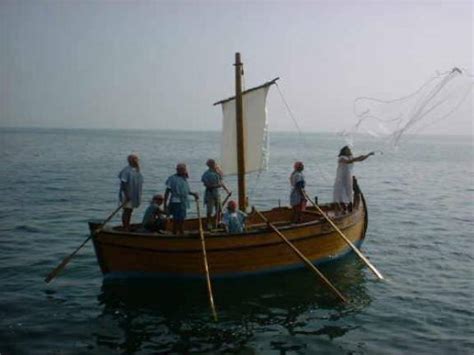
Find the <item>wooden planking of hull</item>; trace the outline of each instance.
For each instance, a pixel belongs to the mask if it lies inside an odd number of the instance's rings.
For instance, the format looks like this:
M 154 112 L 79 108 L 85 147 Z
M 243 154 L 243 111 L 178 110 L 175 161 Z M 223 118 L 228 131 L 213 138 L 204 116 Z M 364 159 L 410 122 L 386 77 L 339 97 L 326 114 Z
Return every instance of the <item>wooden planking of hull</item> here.
M 135 226 L 135 231 L 129 232 L 122 231 L 119 227 L 105 228 L 98 233 L 93 233 L 93 243 L 99 264 L 106 280 L 111 279 L 153 277 L 172 277 L 205 278 L 205 273 L 202 260 L 202 250 L 197 227 L 197 219 L 186 220 L 186 229 L 190 231 L 184 236 L 140 232 L 140 226 Z M 211 278 L 224 278 L 273 272 L 304 267 L 303 263 L 285 243 L 258 218 L 255 213 L 250 213 L 247 223 L 247 230 L 244 234 L 231 235 L 220 232 L 205 232 L 207 254 Z M 325 219 L 310 207 L 304 214 L 302 224 L 290 224 L 292 212 L 290 208 L 276 208 L 262 213 L 310 260 L 316 264 L 335 260 L 352 251 Z M 361 193 L 351 213 L 333 217 L 333 221 L 349 239 L 353 243 L 358 246 L 362 244 L 367 227 L 367 207 Z M 320 206 L 331 215 L 334 205 Z M 90 223 L 91 232 L 101 225 Z

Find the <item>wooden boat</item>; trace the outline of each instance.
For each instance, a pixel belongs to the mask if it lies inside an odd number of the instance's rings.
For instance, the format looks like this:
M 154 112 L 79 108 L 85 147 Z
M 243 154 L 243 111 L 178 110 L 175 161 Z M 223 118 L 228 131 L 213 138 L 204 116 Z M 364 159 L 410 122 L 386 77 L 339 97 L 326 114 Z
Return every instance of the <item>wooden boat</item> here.
M 151 276 L 204 278 L 208 274 L 203 259 L 203 248 L 200 237 L 198 224 L 199 219 L 185 220 L 185 236 L 175 236 L 168 232 L 158 234 L 144 232 L 140 225 L 133 225 L 130 231 L 125 231 L 120 227 L 108 227 L 94 222 L 89 222 L 93 243 L 98 261 L 105 279 L 147 277 Z M 256 211 L 252 209 L 247 220 L 245 233 L 230 235 L 219 229 L 204 233 L 209 271 L 211 278 L 222 278 L 273 272 L 303 267 L 304 263 L 268 224 L 263 221 Z M 288 207 L 277 207 L 262 213 L 280 232 L 314 264 L 333 261 L 349 253 L 351 249 L 321 212 L 313 208 L 309 208 L 304 212 L 300 224 L 291 224 L 293 210 Z M 236 165 L 238 177 L 239 206 L 240 210 L 246 210 L 245 175 L 249 170 L 246 164 L 246 145 L 247 133 L 243 101 L 247 94 L 252 93 L 261 88 L 265 89 L 274 83 L 276 79 L 258 87 L 242 92 L 241 83 L 242 65 L 238 52 L 236 58 L 236 96 L 218 103 L 235 101 L 236 139 Z M 367 207 L 363 195 L 355 184 L 354 205 L 350 213 L 343 214 L 337 213 L 335 204 L 319 205 L 324 212 L 354 245 L 360 246 L 364 239 L 368 221 Z
M 132 232 L 124 232 L 121 227 L 104 227 L 100 233 L 93 235 L 93 242 L 99 264 L 105 279 L 144 277 L 205 277 L 197 219 L 188 219 L 184 227 L 190 232 L 184 236 L 140 232 L 140 225 L 135 225 Z M 255 213 L 250 213 L 245 234 L 229 235 L 223 231 L 205 232 L 207 256 L 211 275 L 214 278 L 234 277 L 272 272 L 304 267 L 303 263 L 274 232 L 268 229 L 266 223 L 261 223 Z M 300 250 L 315 264 L 333 261 L 349 253 L 351 249 L 337 234 L 325 219 L 313 209 L 309 209 L 304 213 L 302 224 L 291 224 L 292 210 L 286 207 L 282 207 L 263 212 L 266 218 L 273 224 Z M 360 246 L 364 240 L 368 218 L 365 201 L 362 194 L 357 194 L 352 212 L 332 218 L 339 228 L 355 245 Z M 331 216 L 334 209 L 334 205 L 321 205 L 322 209 Z M 90 223 L 91 232 L 101 225 Z

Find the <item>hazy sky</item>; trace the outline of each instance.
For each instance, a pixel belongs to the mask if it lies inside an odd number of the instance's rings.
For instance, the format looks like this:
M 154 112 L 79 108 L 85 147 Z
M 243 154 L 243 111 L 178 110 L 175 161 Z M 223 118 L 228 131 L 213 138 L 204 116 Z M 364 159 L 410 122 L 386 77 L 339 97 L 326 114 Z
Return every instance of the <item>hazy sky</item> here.
M 234 85 L 233 61 L 235 52 L 240 50 L 245 67 L 245 82 L 247 89 L 280 75 L 279 84 L 302 129 L 313 131 L 339 131 L 349 127 L 356 121 L 352 112 L 353 100 L 360 95 L 394 99 L 414 91 L 437 71 L 446 71 L 456 66 L 473 71 L 473 3 L 468 1 L 255 1 L 46 1 L 0 0 L 0 126 L 219 130 L 221 126 L 220 108 L 211 105 L 216 101 L 233 95 Z M 453 117 L 429 129 L 427 133 L 472 134 L 472 96 Z M 271 130 L 295 130 L 294 123 L 286 114 L 278 92 L 271 89 L 268 106 Z

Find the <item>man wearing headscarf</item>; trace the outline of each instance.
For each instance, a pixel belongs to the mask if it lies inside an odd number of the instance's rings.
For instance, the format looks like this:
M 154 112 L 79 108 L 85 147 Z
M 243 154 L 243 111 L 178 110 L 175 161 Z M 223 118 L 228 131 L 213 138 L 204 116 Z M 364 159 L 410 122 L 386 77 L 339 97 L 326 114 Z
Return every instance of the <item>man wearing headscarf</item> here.
M 352 175 L 353 163 L 364 161 L 375 153 L 371 152 L 365 155 L 361 155 L 357 157 L 354 157 L 349 146 L 344 146 L 340 151 L 338 158 L 338 163 L 335 181 L 333 191 L 333 201 L 338 204 L 342 210 L 342 212 L 352 212 L 353 196 L 353 179 Z
M 176 174 L 170 176 L 166 181 L 166 190 L 164 200 L 164 204 L 165 210 L 167 210 L 173 215 L 173 234 L 184 234 L 184 221 L 186 217 L 187 210 L 190 206 L 189 199 L 189 195 L 193 195 L 197 199 L 199 198 L 197 193 L 191 192 L 188 181 L 188 174 L 186 165 L 183 162 L 176 165 Z M 169 203 L 167 202 L 169 197 Z
M 290 176 L 290 182 L 292 189 L 290 195 L 290 204 L 293 209 L 293 223 L 299 223 L 301 220 L 301 213 L 305 208 L 307 200 L 306 200 L 304 192 L 305 184 L 305 179 L 303 174 L 304 166 L 303 162 L 298 161 L 294 163 L 294 170 Z
M 122 205 L 123 203 L 122 223 L 124 230 L 130 230 L 130 223 L 133 209 L 139 207 L 141 200 L 143 177 L 140 172 L 139 161 L 139 157 L 135 154 L 131 154 L 127 158 L 128 164 L 129 165 L 122 169 L 118 175 L 120 182 L 119 199 Z
M 202 174 L 201 180 L 205 187 L 204 199 L 204 203 L 207 208 L 207 219 L 206 224 L 207 228 L 212 228 L 211 223 L 213 214 L 215 211 L 215 219 L 220 213 L 221 209 L 220 188 L 224 188 L 229 194 L 229 191 L 223 182 L 223 176 L 214 159 L 208 159 L 206 163 L 209 169 Z

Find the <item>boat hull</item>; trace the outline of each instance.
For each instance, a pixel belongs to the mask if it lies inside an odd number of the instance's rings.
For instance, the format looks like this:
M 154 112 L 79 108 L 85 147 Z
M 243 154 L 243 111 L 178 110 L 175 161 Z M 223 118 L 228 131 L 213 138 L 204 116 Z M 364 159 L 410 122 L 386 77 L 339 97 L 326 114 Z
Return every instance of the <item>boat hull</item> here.
M 104 228 L 98 233 L 92 232 L 94 248 L 105 279 L 156 277 L 166 277 L 201 278 L 205 277 L 201 241 L 197 232 L 184 236 L 177 236 L 121 231 L 116 228 Z M 278 235 L 261 222 L 256 214 L 251 214 L 248 219 L 249 232 L 236 235 L 231 235 L 220 233 L 206 233 L 205 238 L 207 255 L 211 278 L 225 278 L 274 272 L 304 267 L 301 260 Z M 303 224 L 290 225 L 291 213 L 290 208 L 277 208 L 263 213 L 309 260 L 316 264 L 333 261 L 349 253 L 351 249 L 332 227 L 315 210 L 306 212 Z M 362 194 L 362 200 L 352 213 L 336 217 L 333 221 L 352 243 L 360 246 L 364 239 L 367 226 L 367 210 Z M 197 220 L 188 220 L 188 228 L 194 228 L 197 224 Z M 91 232 L 99 225 L 91 224 Z M 325 210 L 330 213 L 331 207 L 325 205 Z

